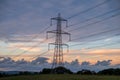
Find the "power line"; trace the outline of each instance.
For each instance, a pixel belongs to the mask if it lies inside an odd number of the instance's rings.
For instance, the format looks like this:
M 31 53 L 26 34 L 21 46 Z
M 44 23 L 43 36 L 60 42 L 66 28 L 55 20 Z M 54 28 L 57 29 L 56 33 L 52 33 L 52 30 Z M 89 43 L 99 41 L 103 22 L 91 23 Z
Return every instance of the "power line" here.
M 42 41 L 33 46 L 27 50 L 22 52 L 19 54 L 13 57 L 13 58 L 18 57 L 23 54 L 28 52 L 36 47 L 46 41 L 48 40 L 46 39 Z M 39 32 L 41 33 L 48 29 L 50 27 L 46 27 L 43 31 Z M 38 37 L 38 35 L 36 35 L 32 40 Z M 55 37 L 53 36 L 48 39 Z M 30 39 L 29 41 L 31 41 Z
M 27 50 L 20 53 L 19 55 L 15 56 L 16 57 L 17 57 L 23 54 L 28 52 L 36 47 L 41 44 L 44 44 L 42 43 L 48 40 L 48 39 L 46 39 L 42 41 L 33 46 Z M 53 36 L 49 38 L 49 39 L 55 37 Z
M 26 42 L 30 42 L 35 39 L 39 36 L 41 36 L 38 34 L 40 34 L 47 30 L 50 26 L 47 27 L 43 30 L 41 31 L 33 37 Z M 19 47 L 16 48 L 18 49 L 14 49 L 16 50 L 9 52 L 11 53 L 15 52 L 19 49 L 18 48 L 21 48 L 23 46 L 19 46 Z
M 101 17 L 109 14 L 113 12 L 118 11 L 120 10 L 120 8 L 116 8 L 118 9 L 114 9 L 104 13 L 90 18 L 83 21 L 79 22 L 69 25 L 69 27 L 77 25 L 81 23 L 83 24 L 84 23 L 92 20 L 93 19 Z
M 70 19 L 79 15 L 87 12 L 100 6 L 110 1 L 111 0 L 105 0 L 105 1 L 96 5 L 85 10 L 79 12 L 67 18 L 68 19 Z
M 88 44 L 86 43 L 80 43 L 76 44 L 70 45 L 72 47 L 80 45 Z M 102 38 L 98 39 L 90 40 L 90 42 L 101 40 L 105 39 L 106 38 Z M 117 35 L 111 36 L 108 38 L 113 37 L 120 36 L 120 35 L 119 35 L 115 34 Z
M 33 46 L 26 51 L 21 52 L 20 54 L 14 57 L 14 58 L 19 56 L 29 51 L 30 50 L 34 49 L 36 47 L 46 41 L 46 39 L 42 41 Z M 37 35 L 32 38 L 33 39 L 28 40 L 28 42 L 29 42 L 38 37 L 39 35 L 37 33 Z M 43 32 L 49 28 L 49 27 L 50 26 L 46 27 L 43 31 L 39 32 L 39 34 Z M 14 50 L 17 51 L 17 50 L 18 49 Z M 52 37 L 51 36 L 51 38 L 52 38 Z M 20 47 L 19 46 L 19 48 L 20 48 Z
M 104 46 L 105 47 L 105 46 L 114 45 L 120 42 L 119 40 L 117 43 L 104 44 L 104 45 L 100 45 L 100 46 L 94 46 L 96 48 L 96 47 L 103 47 Z M 43 54 L 46 54 L 48 51 L 46 51 L 41 54 L 39 56 L 43 55 Z M 85 49 L 90 49 L 94 47 L 89 47 Z M 22 64 L 17 64 L 13 66 L 17 66 Z M 25 69 L 23 67 L 20 67 L 20 69 Z M 30 58 L 32 59 L 36 57 Z M 74 54 L 73 54 L 74 55 Z M 38 55 L 37 56 L 38 56 Z
M 91 49 L 95 48 L 108 46 L 112 45 L 116 45 L 116 44 L 120 43 L 120 41 L 116 41 L 118 42 L 115 42 L 107 44 L 100 45 L 91 47 L 84 48 L 87 49 Z M 78 50 L 80 49 L 75 49 Z
M 120 14 L 116 14 L 114 15 L 113 15 L 110 17 L 104 19 L 110 19 L 108 18 L 114 17 Z M 29 50 L 33 48 L 34 47 L 36 46 L 33 46 L 33 47 L 29 49 Z M 98 23 L 98 21 L 96 22 L 94 22 L 94 23 Z M 24 53 L 27 51 L 23 52 Z M 102 21 L 103 21 L 103 20 L 102 19 Z M 101 21 L 99 21 L 99 22 L 100 22 Z M 89 23 L 89 25 L 90 25 L 90 24 Z M 93 24 L 93 23 L 92 23 L 92 24 Z
M 40 54 L 29 59 L 31 59 L 31 60 L 39 56 L 41 56 L 49 52 L 50 51 L 47 51 L 43 52 Z M 21 64 L 16 64 L 13 66 L 19 66 L 20 70 L 21 69 L 25 69 L 22 67 L 20 67 Z M 5 63 L 7 62 L 4 62 L 1 64 Z
M 120 13 L 115 13 L 117 14 L 114 14 L 101 20 L 93 22 L 83 26 L 80 26 L 77 28 L 69 30 L 69 32 L 81 29 L 82 28 L 87 27 L 91 25 L 95 25 L 96 24 L 104 21 L 112 18 L 120 15 Z
M 109 0 L 107 0 L 102 3 L 98 5 L 95 6 L 97 7 L 107 2 Z M 36 45 L 34 46 L 29 49 L 28 50 L 27 52 L 32 49 L 36 47 Z M 74 15 L 70 17 L 69 18 L 69 19 L 78 15 L 77 13 L 76 15 Z M 91 11 L 91 8 L 90 8 L 88 9 L 83 11 L 82 13 L 84 12 L 88 12 L 86 11 L 90 9 Z M 45 52 L 42 53 L 44 54 L 48 52 L 49 51 L 45 51 Z M 26 53 L 26 51 L 25 51 L 21 54 Z M 33 39 L 37 37 L 38 36 L 34 37 L 33 38 Z M 81 14 L 80 12 L 79 14 Z M 73 25 L 75 25 L 74 23 Z M 40 43 L 42 43 L 41 41 Z M 41 53 L 40 55 L 42 55 Z M 94 9 L 94 8 L 93 7 L 93 9 Z M 89 20 L 90 20 L 90 19 L 89 18 Z M 88 21 L 88 20 L 87 19 L 87 21 Z M 70 24 L 70 26 L 71 26 L 71 25 Z M 28 40 L 28 42 L 29 42 L 29 41 Z M 38 44 L 39 44 L 39 43 L 38 42 Z M 19 55 L 18 54 L 18 56 L 19 56 Z
M 116 28 L 114 29 L 108 30 L 97 33 L 86 36 L 81 37 L 73 39 L 71 40 L 74 41 L 80 39 L 85 39 L 86 38 L 95 36 L 101 34 L 107 33 L 113 31 L 119 30 L 120 28 Z
M 36 47 L 42 43 L 46 41 L 45 39 L 44 41 L 42 41 L 33 46 L 27 50 L 22 52 L 18 55 L 13 57 L 14 58 L 19 56 L 23 54 L 28 52 Z
M 21 56 L 23 54 L 28 52 L 36 47 L 46 41 L 48 40 L 46 38 L 45 40 L 38 43 L 27 50 L 22 52 L 19 54 L 13 57 L 14 58 Z M 51 37 L 49 38 L 51 38 L 55 37 L 53 36 Z M 3 61 L 3 63 L 4 63 L 4 62 Z
M 107 2 L 107 0 L 102 3 L 95 6 L 97 7 Z M 34 38 L 33 36 L 33 39 L 39 36 L 37 34 Z M 50 27 L 48 27 L 43 30 L 43 31 L 48 29 Z M 86 10 L 82 11 L 84 12 L 88 11 Z M 28 42 L 31 41 L 30 39 Z M 91 7 L 91 9 L 92 9 L 92 8 Z M 41 33 L 41 32 L 40 31 L 40 33 Z
M 85 48 L 85 50 L 89 50 L 95 48 L 103 48 L 107 46 L 112 46 L 117 44 L 120 43 L 120 41 L 117 41 L 117 42 L 106 44 L 96 46 L 90 47 Z M 71 55 L 77 55 L 75 54 L 68 54 Z M 77 50 L 81 50 L 79 49 L 74 49 Z M 67 53 L 66 55 L 68 55 Z
M 119 30 L 120 28 L 114 28 L 116 29 L 107 30 L 97 33 L 86 36 L 81 37 L 73 39 L 71 41 L 67 41 L 69 42 L 81 39 L 85 39 L 91 37 L 103 34 L 114 31 Z M 76 44 L 70 45 L 71 47 L 79 45 L 83 45 L 85 43 L 80 43 Z M 98 39 L 92 40 L 90 41 L 95 41 L 104 39 L 106 38 L 102 38 Z M 114 34 L 116 35 L 112 35 L 115 36 L 119 36 L 119 34 Z
M 39 56 L 41 56 L 48 53 L 50 51 L 46 50 L 48 51 L 42 52 L 42 53 L 31 58 L 30 57 L 31 60 Z
M 100 47 L 104 47 L 102 46 L 106 47 L 105 46 L 115 45 L 119 43 L 120 43 L 120 41 L 117 41 L 117 42 L 106 44 L 98 46 L 88 47 L 87 49 L 97 48 Z
M 119 28 L 116 28 L 116 29 L 111 29 L 111 30 L 103 31 L 96 34 L 88 35 L 89 36 L 81 37 L 82 40 L 83 38 L 88 38 L 88 37 L 91 37 L 96 35 L 103 34 L 103 33 L 107 33 L 112 31 L 119 30 Z M 43 55 L 43 54 L 46 54 L 48 51 L 43 52 L 43 53 L 32 58 L 31 59 L 35 58 L 36 57 Z M 81 45 L 81 44 L 73 44 L 73 45 L 70 45 L 72 48 L 73 46 Z M 105 38 L 98 39 L 98 40 L 101 40 Z M 97 40 L 92 40 L 92 41 L 97 41 Z M 119 35 L 115 35 L 115 36 L 119 36 Z M 75 40 L 72 40 L 70 42 Z M 75 39 L 76 40 L 76 39 Z

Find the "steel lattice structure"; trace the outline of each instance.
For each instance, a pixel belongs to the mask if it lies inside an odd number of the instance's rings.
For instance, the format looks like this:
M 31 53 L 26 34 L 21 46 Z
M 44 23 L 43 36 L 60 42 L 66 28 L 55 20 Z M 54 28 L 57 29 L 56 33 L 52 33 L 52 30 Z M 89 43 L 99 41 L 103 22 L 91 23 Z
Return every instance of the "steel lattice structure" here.
M 48 31 L 47 30 L 47 34 L 50 33 L 56 34 L 55 35 L 55 42 L 53 43 L 49 43 L 49 48 L 50 46 L 50 45 L 54 45 L 55 46 L 54 49 L 53 61 L 52 65 L 52 69 L 59 66 L 64 66 L 63 52 L 63 46 L 67 46 L 68 49 L 70 47 L 68 45 L 63 43 L 62 40 L 62 35 L 64 34 L 69 35 L 69 41 L 70 39 L 70 33 L 66 32 L 62 30 L 62 22 L 65 21 L 66 23 L 66 28 L 67 26 L 67 20 L 62 18 L 59 12 L 58 17 L 52 18 L 51 19 L 51 26 L 52 24 L 52 20 L 56 20 L 57 22 L 57 26 L 56 30 Z M 48 39 L 48 34 L 47 37 Z

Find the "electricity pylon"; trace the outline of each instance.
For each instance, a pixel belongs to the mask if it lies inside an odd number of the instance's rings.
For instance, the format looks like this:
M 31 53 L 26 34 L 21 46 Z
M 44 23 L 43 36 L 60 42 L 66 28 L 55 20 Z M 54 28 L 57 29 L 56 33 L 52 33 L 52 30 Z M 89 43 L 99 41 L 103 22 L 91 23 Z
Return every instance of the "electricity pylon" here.
M 47 32 L 47 39 L 48 37 L 48 33 L 52 33 L 55 34 L 55 42 L 53 43 L 49 43 L 48 47 L 50 47 L 50 45 L 54 45 L 55 47 L 54 48 L 54 52 L 52 65 L 52 69 L 56 67 L 63 66 L 64 66 L 64 64 L 63 59 L 64 61 L 63 56 L 63 46 L 67 46 L 67 50 L 69 47 L 68 45 L 63 43 L 62 40 L 62 35 L 64 34 L 69 35 L 69 41 L 71 39 L 70 35 L 71 34 L 62 30 L 62 21 L 65 21 L 66 23 L 66 28 L 67 26 L 67 20 L 62 18 L 59 12 L 58 17 L 52 18 L 51 19 L 51 27 L 52 25 L 52 20 L 56 20 L 57 22 L 57 26 L 56 30 L 48 31 Z

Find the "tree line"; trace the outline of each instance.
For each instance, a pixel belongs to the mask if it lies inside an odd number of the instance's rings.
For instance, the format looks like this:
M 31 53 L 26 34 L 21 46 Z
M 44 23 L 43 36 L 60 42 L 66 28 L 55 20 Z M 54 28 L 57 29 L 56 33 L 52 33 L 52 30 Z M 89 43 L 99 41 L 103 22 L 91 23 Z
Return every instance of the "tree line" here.
M 18 72 L 20 73 L 12 74 L 8 74 L 4 72 L 0 73 L 0 77 L 12 76 L 25 75 L 33 75 L 46 74 L 72 74 L 85 75 L 120 75 L 120 68 L 112 69 L 114 68 L 105 69 L 98 72 L 88 70 L 84 69 L 81 70 L 75 73 L 70 70 L 65 68 L 66 67 L 58 67 L 53 69 L 45 68 L 41 71 L 40 72 L 36 72 L 22 71 Z

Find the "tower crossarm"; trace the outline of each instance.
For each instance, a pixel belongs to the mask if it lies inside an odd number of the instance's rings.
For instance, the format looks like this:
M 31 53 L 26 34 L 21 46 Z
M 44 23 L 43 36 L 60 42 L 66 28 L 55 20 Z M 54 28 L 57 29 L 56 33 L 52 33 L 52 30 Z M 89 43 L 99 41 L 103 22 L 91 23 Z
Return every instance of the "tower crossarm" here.
M 57 45 L 66 46 L 67 48 L 67 52 L 69 52 L 69 45 L 67 44 L 61 44 L 53 43 L 49 43 L 48 46 L 48 50 L 50 50 L 50 46 L 52 45 L 56 46 Z
M 71 39 L 71 34 L 67 32 L 63 31 L 59 32 L 57 30 L 53 30 L 51 31 L 47 31 L 47 36 L 46 36 L 48 40 L 48 35 L 49 33 L 58 34 L 64 34 L 69 35 L 69 42 Z
M 52 25 L 52 20 L 54 20 L 65 21 L 66 23 L 66 28 L 68 25 L 68 21 L 65 19 L 61 17 L 60 13 L 59 12 L 58 17 L 51 18 L 51 27 Z

